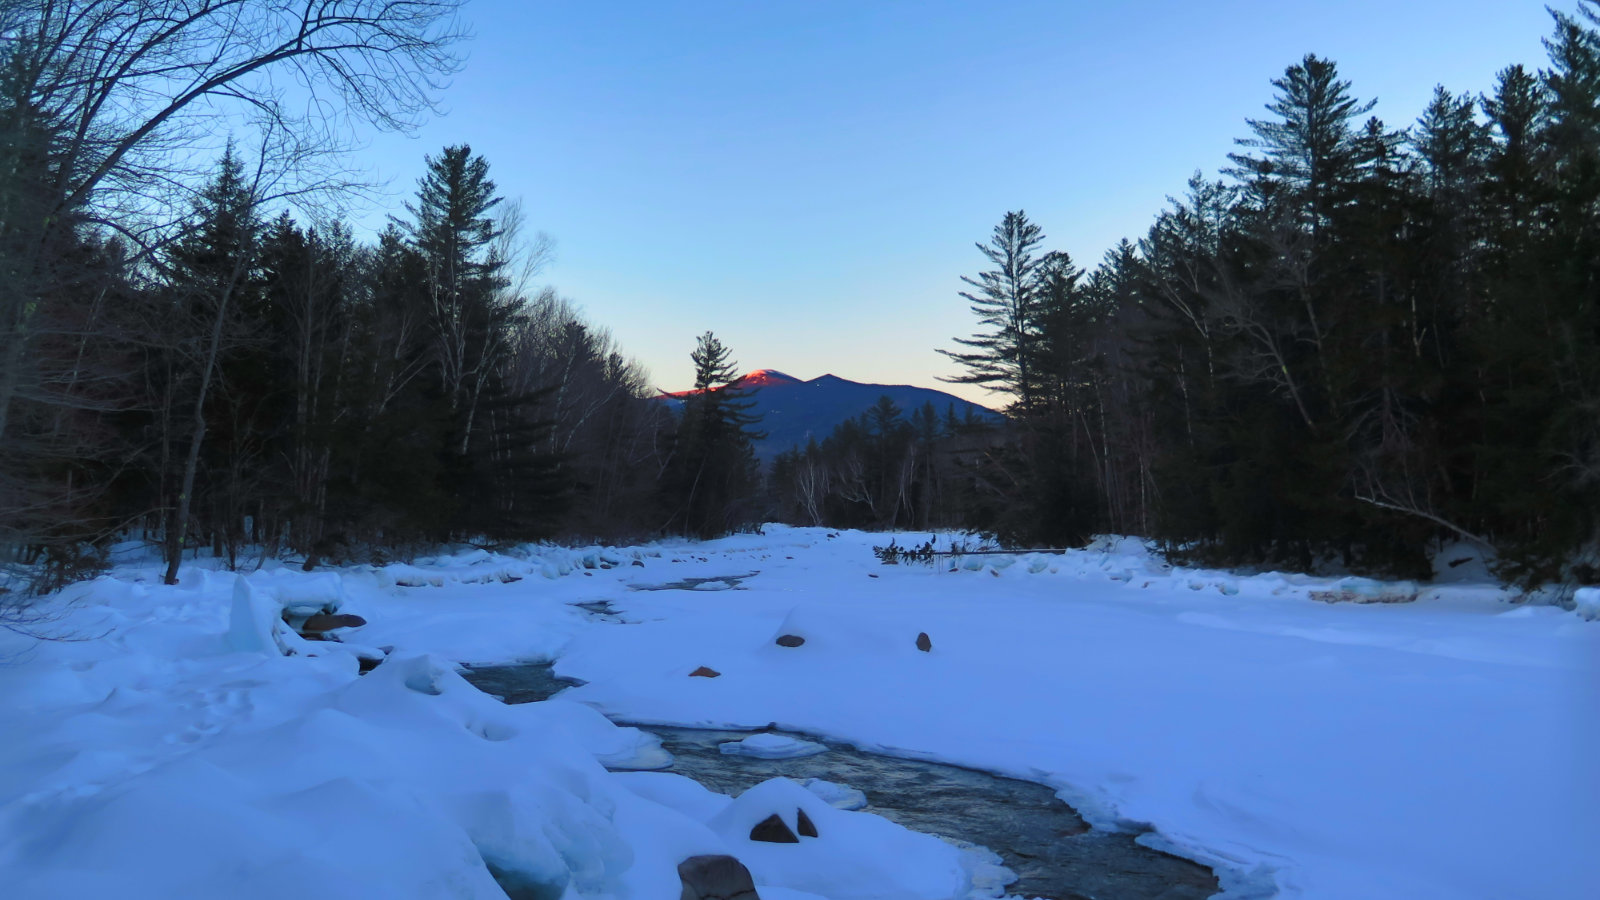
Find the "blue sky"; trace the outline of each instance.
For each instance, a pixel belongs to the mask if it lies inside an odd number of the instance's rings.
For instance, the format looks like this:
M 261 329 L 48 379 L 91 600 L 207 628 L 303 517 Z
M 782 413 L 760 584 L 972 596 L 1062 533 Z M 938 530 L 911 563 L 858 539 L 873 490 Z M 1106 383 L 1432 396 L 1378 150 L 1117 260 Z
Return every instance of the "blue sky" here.
M 466 64 L 442 98 L 447 112 L 412 136 L 378 135 L 362 157 L 401 203 L 411 194 L 427 153 L 464 141 L 486 157 L 503 195 L 522 198 L 531 228 L 554 236 L 558 255 L 543 277 L 613 333 L 663 389 L 686 387 L 695 335 L 714 329 L 745 369 L 767 366 L 805 379 L 828 372 L 856 380 L 935 386 L 982 401 L 993 395 L 936 381 L 955 370 L 933 350 L 974 329 L 958 280 L 984 264 L 975 248 L 1009 209 L 1023 209 L 1046 230 L 1048 248 L 1066 250 L 1087 267 L 1122 237 L 1136 238 L 1197 168 L 1213 175 L 1273 93 L 1269 81 L 1309 51 L 1331 58 L 1392 127 L 1414 122 L 1438 82 L 1455 91 L 1488 91 L 1497 70 L 1514 61 L 1541 68 L 1551 19 L 1533 0 L 1343 0 L 1332 2 L 1138 0 L 1134 2 L 613 2 L 473 0 L 463 14 L 473 32 Z

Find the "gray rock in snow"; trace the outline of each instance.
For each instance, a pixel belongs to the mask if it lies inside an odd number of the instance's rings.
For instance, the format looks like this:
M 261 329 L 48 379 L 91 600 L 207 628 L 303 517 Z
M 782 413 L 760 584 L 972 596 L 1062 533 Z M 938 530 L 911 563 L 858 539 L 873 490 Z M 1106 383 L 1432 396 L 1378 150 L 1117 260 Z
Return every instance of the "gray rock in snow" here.
M 779 815 L 775 813 L 760 822 L 751 829 L 750 840 L 771 843 L 798 843 L 799 839 Z
M 734 857 L 726 855 L 703 855 L 688 858 L 677 866 L 682 886 L 680 900 L 760 900 L 748 869 Z

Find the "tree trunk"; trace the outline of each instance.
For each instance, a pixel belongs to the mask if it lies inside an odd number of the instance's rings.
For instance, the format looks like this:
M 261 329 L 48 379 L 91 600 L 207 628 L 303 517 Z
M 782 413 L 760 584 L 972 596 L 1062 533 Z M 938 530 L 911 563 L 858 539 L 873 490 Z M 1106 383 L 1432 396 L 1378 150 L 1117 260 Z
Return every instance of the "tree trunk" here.
M 222 338 L 227 308 L 238 275 L 243 266 L 238 265 L 233 278 L 222 293 L 213 324 L 210 342 L 195 401 L 193 426 L 173 526 L 167 536 L 167 569 L 164 579 L 166 585 L 178 584 L 177 574 L 180 565 L 191 507 L 191 501 L 199 457 L 206 431 L 204 408 Z

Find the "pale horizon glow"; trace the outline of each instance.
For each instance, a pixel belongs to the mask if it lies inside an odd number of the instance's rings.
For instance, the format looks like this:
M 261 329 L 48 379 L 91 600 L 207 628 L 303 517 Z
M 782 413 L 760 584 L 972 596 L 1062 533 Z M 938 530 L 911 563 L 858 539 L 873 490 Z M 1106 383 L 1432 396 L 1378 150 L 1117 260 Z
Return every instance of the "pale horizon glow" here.
M 1137 240 L 1195 170 L 1212 177 L 1272 96 L 1270 81 L 1309 51 L 1329 58 L 1391 128 L 1413 124 L 1437 84 L 1474 95 L 1491 89 L 1496 71 L 1515 62 L 1542 69 L 1551 21 L 1540 2 L 1346 2 L 1318 5 L 1229 0 L 1201 4 L 1155 0 L 1114 4 L 883 2 L 608 4 L 476 0 L 462 14 L 473 33 L 465 67 L 442 97 L 447 114 L 426 123 L 415 138 L 379 134 L 360 157 L 391 192 L 390 206 L 356 220 L 368 232 L 411 196 L 425 156 L 462 142 L 485 156 L 502 195 L 523 200 L 528 228 L 556 239 L 555 259 L 542 276 L 645 366 L 655 387 L 679 391 L 693 379 L 688 355 L 698 334 L 711 329 L 731 349 L 741 371 L 774 368 L 803 380 L 830 373 L 853 381 L 929 386 L 993 407 L 1005 398 L 976 387 L 944 383 L 959 370 L 934 350 L 972 333 L 977 321 L 957 292 L 986 263 L 975 248 L 1008 210 L 1022 209 L 1046 231 L 1045 249 L 1067 250 L 1086 269 L 1122 238 Z

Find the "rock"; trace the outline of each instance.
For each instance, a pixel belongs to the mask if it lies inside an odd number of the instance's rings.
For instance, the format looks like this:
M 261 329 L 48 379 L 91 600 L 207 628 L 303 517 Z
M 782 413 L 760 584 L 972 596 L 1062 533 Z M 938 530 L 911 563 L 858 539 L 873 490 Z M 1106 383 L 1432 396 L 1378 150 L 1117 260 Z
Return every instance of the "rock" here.
M 631 566 L 644 567 L 645 563 L 641 560 L 636 559 L 632 561 Z
M 799 836 L 810 837 L 817 837 L 819 836 L 815 825 L 803 809 L 797 810 L 797 828 Z
M 690 673 L 690 677 L 703 677 L 712 678 L 719 677 L 721 673 L 715 670 L 705 666 L 701 666 Z
M 918 650 L 925 652 L 931 651 L 931 640 L 929 636 L 926 632 L 919 632 L 915 642 Z
M 341 613 L 335 614 L 319 613 L 308 617 L 298 630 L 305 634 L 319 634 L 339 628 L 364 626 L 368 622 L 362 617 L 357 615 Z
M 749 835 L 751 840 L 772 843 L 799 843 L 799 839 L 778 814 L 772 814 L 752 828 Z
M 805 638 L 787 634 L 779 636 L 776 640 L 776 644 L 780 646 L 792 648 L 802 646 L 805 642 Z
M 682 886 L 680 900 L 760 900 L 748 869 L 734 857 L 726 855 L 703 855 L 688 858 L 677 866 Z

